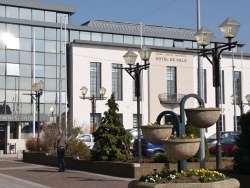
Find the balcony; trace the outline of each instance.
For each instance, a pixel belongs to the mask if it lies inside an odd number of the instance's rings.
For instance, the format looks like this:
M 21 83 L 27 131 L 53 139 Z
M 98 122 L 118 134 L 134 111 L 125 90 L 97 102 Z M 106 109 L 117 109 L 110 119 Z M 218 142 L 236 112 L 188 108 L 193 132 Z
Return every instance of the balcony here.
M 171 94 L 167 93 L 162 93 L 158 95 L 159 99 L 161 104 L 179 104 L 184 96 L 185 96 L 185 94 L 181 94 L 175 93 Z

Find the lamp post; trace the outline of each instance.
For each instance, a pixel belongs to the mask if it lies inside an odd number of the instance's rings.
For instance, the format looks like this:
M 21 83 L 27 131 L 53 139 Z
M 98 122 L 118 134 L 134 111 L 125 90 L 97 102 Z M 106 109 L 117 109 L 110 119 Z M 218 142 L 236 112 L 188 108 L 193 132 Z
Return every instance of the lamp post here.
M 54 113 L 55 109 L 54 106 L 51 106 L 50 109 L 50 111 L 52 115 L 52 123 L 54 123 Z
M 204 47 L 211 43 L 209 42 L 212 40 L 213 34 L 210 30 L 204 27 L 200 27 L 202 28 L 196 32 L 195 35 L 197 42 L 202 48 L 198 49 L 193 49 L 191 50 L 196 50 L 199 52 L 199 56 L 207 57 L 205 58 L 212 64 L 213 70 L 213 85 L 215 88 L 215 101 L 216 107 L 219 107 L 219 102 L 220 80 L 220 57 L 222 52 L 226 50 L 230 50 L 229 51 L 237 45 L 237 41 L 233 42 L 232 41 L 232 40 L 236 35 L 240 26 L 240 24 L 231 18 L 228 18 L 219 26 L 224 38 L 228 38 L 228 42 L 220 45 L 216 42 L 213 44 L 215 44 L 213 48 L 206 48 Z M 217 139 L 216 148 L 216 167 L 217 169 L 221 169 L 221 153 L 220 132 L 220 126 L 219 121 L 217 121 L 216 126 L 216 135 Z M 212 57 L 212 59 L 209 58 L 210 54 Z
M 100 97 L 96 97 L 95 95 L 92 95 L 92 97 L 86 97 L 85 95 L 87 94 L 88 88 L 84 86 L 80 89 L 82 96 L 80 96 L 80 99 L 84 99 L 82 100 L 89 99 L 91 101 L 92 109 L 93 126 L 93 130 L 94 132 L 95 120 L 96 104 L 96 100 L 103 100 L 107 98 L 105 97 L 104 96 L 106 92 L 106 89 L 103 87 L 101 87 L 99 91 Z
M 140 99 L 141 91 L 140 93 L 141 88 L 140 83 L 140 75 L 142 71 L 143 70 L 147 70 L 149 67 L 150 63 L 148 62 L 151 54 L 151 49 L 145 46 L 143 46 L 143 47 L 139 52 L 139 54 L 141 58 L 144 62 L 145 63 L 141 65 L 138 63 L 134 66 L 137 56 L 133 51 L 128 51 L 123 57 L 127 65 L 129 65 L 129 67 L 127 68 L 122 68 L 120 69 L 125 69 L 128 74 L 134 79 L 135 83 L 135 94 L 137 98 L 137 119 L 138 139 L 138 159 L 140 163 L 141 161 L 141 134 L 140 127 L 141 123 L 140 112 Z
M 238 96 L 237 95 L 233 95 L 231 96 L 232 102 L 232 104 L 234 104 L 238 105 L 240 109 L 240 113 L 241 115 L 244 114 L 244 107 L 245 105 L 249 105 L 250 107 L 250 94 L 247 94 L 245 97 L 245 98 L 247 102 L 248 103 L 243 102 L 242 100 L 240 101 L 236 100 L 238 99 Z
M 37 84 L 37 82 L 32 85 L 32 91 L 36 92 L 34 93 L 36 94 L 32 94 L 32 97 L 35 101 L 36 99 L 37 105 L 37 115 L 38 113 L 37 117 L 38 131 L 38 141 L 40 137 L 40 98 L 43 93 L 44 85 L 44 83 L 41 79 Z M 35 97 L 35 98 L 33 97 L 34 95 Z

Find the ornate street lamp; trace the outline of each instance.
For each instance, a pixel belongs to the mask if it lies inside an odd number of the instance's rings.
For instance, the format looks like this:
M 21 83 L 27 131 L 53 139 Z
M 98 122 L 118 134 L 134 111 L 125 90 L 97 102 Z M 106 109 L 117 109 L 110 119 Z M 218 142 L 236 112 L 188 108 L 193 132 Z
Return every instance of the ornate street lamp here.
M 37 112 L 38 116 L 37 114 L 38 119 L 37 117 L 38 131 L 38 140 L 40 137 L 40 98 L 43 93 L 44 85 L 44 83 L 41 79 L 37 84 L 37 82 L 32 85 L 32 91 L 33 91 L 36 93 L 31 96 L 33 97 L 34 100 L 35 99 L 37 103 Z M 33 95 L 36 97 L 34 99 Z
M 139 55 L 144 62 L 143 66 L 138 63 L 134 66 L 137 56 L 133 51 L 128 51 L 123 57 L 127 65 L 129 65 L 129 68 L 116 68 L 119 69 L 125 69 L 130 76 L 135 80 L 135 94 L 137 98 L 137 121 L 138 139 L 138 159 L 140 163 L 141 161 L 141 134 L 140 127 L 141 123 L 140 112 L 140 94 L 141 96 L 140 88 L 141 90 L 140 81 L 140 76 L 141 72 L 143 69 L 146 70 L 148 69 L 150 64 L 149 61 L 151 53 L 151 49 L 146 46 L 142 46 L 144 47 L 139 51 Z
M 213 86 L 215 87 L 215 91 L 216 107 L 220 108 L 219 107 L 219 102 L 220 80 L 220 57 L 222 52 L 226 50 L 230 50 L 229 51 L 237 45 L 237 41 L 233 42 L 232 41 L 232 37 L 233 39 L 236 35 L 240 26 L 240 24 L 231 18 L 227 18 L 219 27 L 223 35 L 223 37 L 228 39 L 228 42 L 224 44 L 219 45 L 218 42 L 213 43 L 215 44 L 214 48 L 204 48 L 211 42 L 213 35 L 213 33 L 207 29 L 208 28 L 203 27 L 198 31 L 195 33 L 195 37 L 197 41 L 197 43 L 203 48 L 197 49 L 188 49 L 191 50 L 196 50 L 198 51 L 200 56 L 206 57 L 207 60 L 212 64 L 213 68 Z M 217 138 L 216 151 L 216 165 L 217 169 L 221 169 L 221 153 L 220 132 L 220 127 L 219 120 L 216 124 L 216 134 Z M 209 58 L 210 54 L 212 57 L 212 59 Z
M 92 97 L 86 97 L 85 95 L 87 94 L 88 88 L 84 86 L 80 89 L 82 96 L 80 96 L 80 99 L 84 99 L 82 100 L 89 99 L 91 101 L 92 109 L 93 126 L 93 132 L 95 129 L 95 120 L 96 104 L 96 100 L 103 100 L 107 98 L 105 97 L 104 96 L 106 92 L 106 89 L 103 87 L 100 88 L 99 93 L 100 96 L 99 97 L 92 95 Z

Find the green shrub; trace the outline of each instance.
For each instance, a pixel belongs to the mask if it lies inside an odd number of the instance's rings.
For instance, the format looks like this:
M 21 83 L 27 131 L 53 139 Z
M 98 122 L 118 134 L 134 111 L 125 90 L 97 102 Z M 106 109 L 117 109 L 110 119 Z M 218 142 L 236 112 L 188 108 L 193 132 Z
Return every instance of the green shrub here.
M 171 158 L 165 153 L 160 153 L 162 154 L 155 155 L 153 158 L 153 162 L 156 163 L 177 163 L 177 161 Z
M 237 147 L 238 147 L 233 154 L 234 158 L 233 161 L 234 165 L 233 167 L 234 169 L 237 173 L 250 175 L 250 111 L 246 112 L 248 113 L 242 115 L 240 119 L 241 133 L 237 142 Z
M 73 139 L 69 140 L 68 144 L 68 148 L 67 155 L 73 156 L 77 156 L 81 159 L 89 159 L 90 155 L 90 150 L 87 145 L 83 142 L 76 139 Z

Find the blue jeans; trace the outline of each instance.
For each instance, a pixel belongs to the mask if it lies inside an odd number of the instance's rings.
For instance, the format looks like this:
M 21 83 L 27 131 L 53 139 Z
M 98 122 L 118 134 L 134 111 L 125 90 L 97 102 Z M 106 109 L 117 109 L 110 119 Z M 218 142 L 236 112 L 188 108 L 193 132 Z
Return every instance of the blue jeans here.
M 60 170 L 64 171 L 65 169 L 65 163 L 64 159 L 65 153 L 65 149 L 63 148 L 58 148 L 57 151 L 58 160 L 59 170 Z

